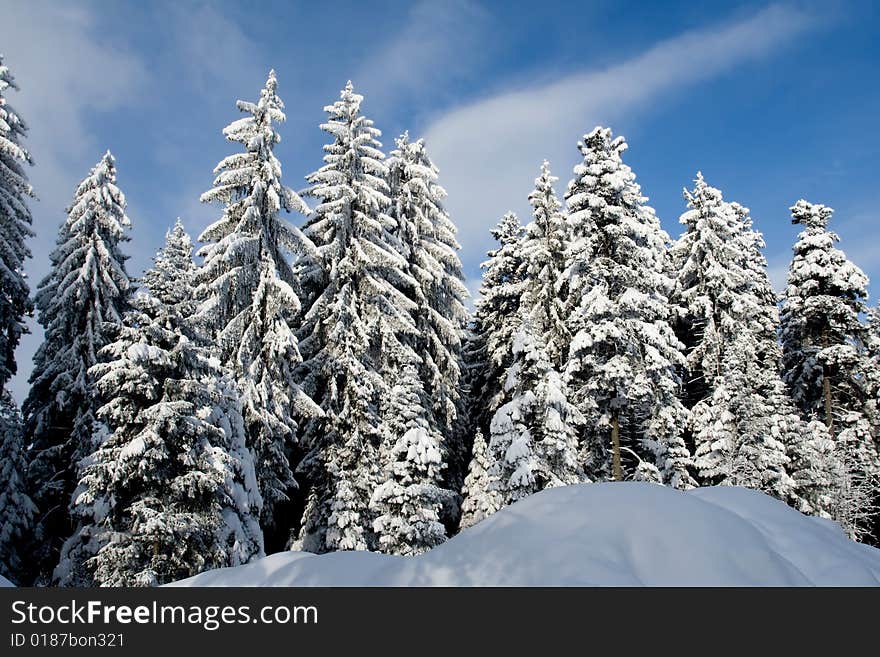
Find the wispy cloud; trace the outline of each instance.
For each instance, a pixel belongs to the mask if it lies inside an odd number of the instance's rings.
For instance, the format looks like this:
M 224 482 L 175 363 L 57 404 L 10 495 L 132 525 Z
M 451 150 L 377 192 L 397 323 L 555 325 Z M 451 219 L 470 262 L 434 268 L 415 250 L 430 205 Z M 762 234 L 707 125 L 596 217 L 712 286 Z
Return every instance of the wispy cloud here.
M 573 146 L 577 138 L 597 123 L 614 121 L 627 112 L 650 109 L 652 100 L 719 75 L 741 63 L 764 58 L 819 24 L 812 15 L 791 6 L 772 5 L 747 18 L 681 34 L 611 68 L 574 73 L 551 82 L 509 90 L 449 111 L 429 124 L 425 137 L 449 194 L 449 207 L 458 225 L 466 262 L 471 272 L 492 241 L 487 231 L 508 208 L 526 212 L 525 201 L 542 160 L 548 157 L 563 182 L 576 156 Z
M 442 2 L 422 0 L 411 7 L 403 24 L 388 41 L 371 50 L 373 54 L 367 57 L 358 68 L 353 79 L 357 87 L 368 92 L 371 109 L 381 113 L 391 108 L 393 104 L 410 102 L 417 98 L 424 107 L 426 100 L 434 101 L 453 84 L 474 75 L 489 58 L 492 41 L 489 34 L 490 14 L 478 4 L 470 0 L 446 0 Z

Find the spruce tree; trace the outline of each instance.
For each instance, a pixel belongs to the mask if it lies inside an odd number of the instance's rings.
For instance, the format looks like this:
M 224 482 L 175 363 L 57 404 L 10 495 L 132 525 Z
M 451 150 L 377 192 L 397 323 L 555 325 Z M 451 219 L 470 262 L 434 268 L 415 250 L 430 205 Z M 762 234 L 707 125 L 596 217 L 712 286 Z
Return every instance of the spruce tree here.
M 199 239 L 207 243 L 199 252 L 205 259 L 200 275 L 201 293 L 207 298 L 199 310 L 200 318 L 216 342 L 224 365 L 231 370 L 241 393 L 248 447 L 254 452 L 262 504 L 263 529 L 275 528 L 277 506 L 289 500 L 297 486 L 289 459 L 299 440 L 298 421 L 321 413 L 302 390 L 293 372 L 301 357 L 291 323 L 300 307 L 288 255 L 307 251 L 311 247 L 300 231 L 281 218 L 280 211 L 308 213 L 308 208 L 297 194 L 281 182 L 281 166 L 273 151 L 280 138 L 274 124 L 285 121 L 274 70 L 270 74 L 257 102 L 237 101 L 238 109 L 248 116 L 231 123 L 223 132 L 228 141 L 241 144 L 245 151 L 224 158 L 215 169 L 214 187 L 202 195 L 201 201 L 223 203 L 222 217 L 203 232 Z M 282 530 L 287 531 L 293 522 L 284 520 Z
M 481 432 L 477 432 L 474 440 L 467 474 L 462 491 L 462 501 L 460 521 L 460 529 L 464 529 L 477 523 L 498 511 L 503 505 L 501 494 L 496 478 L 492 472 L 492 463 L 488 455 L 488 446 Z
M 490 425 L 491 437 L 489 445 L 490 473 L 503 504 L 509 504 L 543 489 L 582 482 L 583 477 L 578 460 L 578 442 L 577 427 L 583 422 L 580 413 L 568 400 L 567 387 L 551 362 L 542 338 L 533 327 L 530 319 L 524 319 L 515 337 L 513 348 L 513 363 L 508 370 L 506 384 L 511 399 L 495 413 Z
M 867 339 L 866 328 L 859 316 L 866 311 L 867 278 L 857 266 L 848 260 L 844 252 L 834 246 L 840 238 L 827 228 L 833 209 L 801 200 L 791 208 L 792 222 L 804 227 L 795 246 L 782 306 L 781 325 L 784 377 L 796 404 L 805 420 L 818 419 L 824 423 L 847 458 L 858 464 L 857 468 L 869 475 L 880 475 L 880 457 L 870 416 L 870 381 L 865 375 L 867 362 L 863 347 Z
M 685 402 L 693 408 L 689 430 L 695 451 L 695 466 L 701 484 L 729 483 L 754 487 L 797 505 L 795 485 L 785 468 L 793 451 L 801 448 L 803 428 L 787 396 L 780 378 L 780 351 L 776 335 L 778 312 L 763 253 L 763 236 L 754 230 L 748 208 L 724 201 L 721 191 L 707 184 L 699 172 L 693 190 L 683 192 L 689 208 L 679 220 L 687 229 L 670 250 L 670 266 L 676 277 L 672 299 L 676 330 L 686 347 Z
M 789 462 L 785 441 L 791 438 L 792 431 L 797 431 L 796 439 L 801 439 L 797 416 L 782 416 L 761 393 L 762 379 L 768 375 L 757 355 L 758 342 L 751 333 L 746 331 L 726 346 L 718 375 L 710 382 L 711 396 L 699 402 L 693 410 L 696 450 L 693 463 L 704 484 L 742 486 L 766 492 L 786 501 L 791 500 L 795 484 L 785 469 Z
M 125 213 L 125 197 L 116 184 L 116 165 L 109 150 L 78 186 L 65 223 L 61 226 L 55 249 L 50 255 L 52 270 L 39 286 L 35 299 L 39 321 L 45 330 L 45 337 L 35 356 L 30 390 L 23 407 L 26 440 L 28 444 L 28 486 L 39 513 L 35 530 L 33 551 L 41 582 L 47 582 L 58 559 L 58 549 L 73 529 L 68 506 L 77 481 L 77 463 L 92 452 L 97 396 L 89 369 L 98 362 L 101 350 L 114 339 L 127 307 L 132 284 L 125 267 L 126 256 L 120 251 L 131 223 Z
M 468 425 L 471 435 L 491 436 L 489 426 L 494 413 L 505 402 L 504 379 L 513 359 L 513 339 L 521 321 L 520 304 L 524 289 L 525 267 L 521 246 L 525 230 L 514 212 L 507 212 L 491 232 L 498 244 L 498 248 L 488 252 L 489 259 L 482 263 L 483 275 L 479 297 L 476 301 L 476 309 L 463 351 L 463 358 L 465 366 L 464 384 L 470 403 Z
M 387 169 L 378 139 L 381 133 L 361 112 L 362 96 L 355 93 L 349 81 L 334 104 L 324 107 L 330 118 L 320 127 L 333 138 L 325 147 L 324 166 L 309 176 L 309 195 L 319 201 L 304 230 L 316 247 L 315 252 L 300 259 L 298 268 L 308 301 L 299 330 L 306 390 L 325 412 L 325 418 L 310 422 L 305 429 L 308 452 L 300 465 L 311 487 L 297 546 L 310 551 L 321 552 L 343 549 L 369 549 L 377 547 L 370 500 L 381 479 L 379 451 L 383 433 L 380 403 L 389 396 L 389 387 L 383 375 L 411 358 L 409 343 L 416 331 L 413 317 L 417 306 L 403 291 L 416 288 L 416 282 L 408 273 L 407 260 L 398 252 L 394 221 L 386 214 L 390 204 Z
M 668 295 L 673 284 L 666 273 L 667 237 L 651 207 L 647 206 L 631 169 L 621 160 L 627 145 L 622 137 L 613 138 L 610 129 L 600 127 L 587 134 L 579 145 L 584 161 L 576 166 L 566 194 L 571 230 L 568 258 L 570 308 L 569 331 L 572 336 L 566 375 L 576 405 L 586 418 L 581 436 L 581 460 L 587 476 L 592 480 L 621 479 L 642 472 L 624 453 L 657 469 L 663 482 L 682 489 L 694 485 L 687 469 L 691 458 L 682 435 L 689 414 L 678 399 L 680 383 L 676 369 L 684 364 L 682 348 L 669 323 Z
M 520 304 L 526 311 L 533 330 L 544 344 L 551 364 L 557 371 L 561 371 L 567 359 L 568 344 L 570 340 L 566 319 L 567 280 L 566 275 L 566 246 L 568 242 L 568 230 L 565 217 L 553 186 L 559 179 L 550 172 L 548 161 L 544 161 L 529 200 L 533 210 L 533 220 L 526 228 L 520 248 L 522 259 L 525 267 L 523 297 Z
M 468 295 L 463 278 L 455 227 L 443 206 L 446 191 L 437 183 L 438 171 L 428 156 L 423 140 L 411 141 L 406 133 L 396 140 L 396 149 L 390 153 L 387 162 L 391 205 L 388 214 L 396 225 L 394 231 L 408 265 L 408 272 L 417 285 L 406 292 L 415 304 L 414 319 L 417 330 L 411 345 L 422 360 L 421 380 L 431 399 L 429 425 L 442 435 L 450 435 L 458 416 L 460 404 L 458 388 L 461 372 L 461 343 L 467 312 L 464 302 Z
M 246 445 L 237 390 L 191 326 L 195 304 L 192 292 L 196 272 L 190 239 L 178 222 L 155 259 L 155 267 L 144 276 L 145 290 L 136 296 L 118 340 L 103 349 L 107 359 L 93 368 L 97 389 L 107 402 L 97 412 L 102 424 L 99 448 L 82 462 L 73 511 L 80 525 L 65 545 L 55 577 L 61 585 L 150 586 L 181 579 L 211 568 L 239 565 L 263 554 L 259 522 L 260 506 L 252 456 Z
M 33 165 L 31 156 L 21 143 L 27 132 L 27 126 L 18 114 L 8 102 L 6 95 L 8 89 L 18 89 L 13 77 L 0 54 L 0 390 L 4 389 L 17 370 L 14 356 L 22 333 L 27 331 L 23 318 L 31 313 L 32 306 L 29 296 L 29 288 L 23 269 L 24 261 L 31 256 L 26 240 L 34 234 L 31 229 L 32 219 L 26 200 L 35 196 L 27 178 L 24 165 Z
M 403 369 L 390 391 L 391 405 L 385 424 L 391 431 L 383 438 L 380 454 L 384 481 L 372 492 L 371 507 L 376 515 L 373 525 L 379 549 L 385 553 L 411 555 L 426 551 L 446 540 L 446 530 L 441 521 L 441 510 L 453 502 L 454 494 L 442 487 L 443 470 L 447 467 L 443 457 L 443 436 L 430 426 L 423 406 L 425 397 L 416 363 L 411 361 Z
M 674 327 L 686 350 L 687 364 L 685 395 L 686 404 L 692 406 L 713 394 L 713 383 L 721 374 L 725 351 L 742 331 L 751 329 L 749 323 L 756 314 L 756 300 L 751 296 L 743 254 L 743 224 L 729 203 L 725 202 L 720 191 L 708 185 L 698 171 L 694 191 L 683 190 L 689 210 L 679 218 L 687 231 L 670 247 L 670 268 L 676 274 L 674 290 L 670 300 L 674 314 Z
M 22 438 L 22 426 L 19 411 L 8 392 L 3 390 L 0 400 L 0 575 L 15 583 L 23 585 L 30 583 L 21 576 L 29 570 L 26 566 L 27 555 L 26 548 L 37 510 L 27 492 L 25 477 L 26 466 L 25 453 Z

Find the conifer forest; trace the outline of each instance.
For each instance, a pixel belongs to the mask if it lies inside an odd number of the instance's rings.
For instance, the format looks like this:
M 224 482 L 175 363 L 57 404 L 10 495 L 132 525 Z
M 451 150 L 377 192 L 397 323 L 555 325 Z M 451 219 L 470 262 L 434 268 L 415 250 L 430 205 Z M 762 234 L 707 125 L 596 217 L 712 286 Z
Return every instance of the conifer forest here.
M 271 70 L 259 92 L 229 105 L 229 124 L 221 131 L 228 153 L 205 178 L 201 201 L 213 209 L 214 221 L 192 236 L 170 216 L 165 242 L 144 273 L 126 265 L 134 248 L 125 193 L 126 163 L 106 151 L 70 193 L 52 253 L 31 253 L 33 205 L 39 201 L 28 175 L 39 163 L 28 147 L 28 132 L 42 129 L 14 110 L 18 86 L 12 70 L 0 62 L 0 575 L 24 586 L 155 586 L 287 550 L 321 553 L 347 550 L 418 556 L 506 507 L 548 488 L 613 481 L 639 481 L 682 490 L 733 485 L 761 491 L 808 515 L 836 521 L 851 539 L 880 546 L 880 308 L 868 304 L 868 278 L 841 248 L 860 237 L 834 232 L 842 223 L 821 198 L 791 200 L 787 216 L 757 218 L 701 175 L 697 161 L 682 194 L 678 235 L 666 233 L 628 161 L 626 138 L 602 125 L 570 136 L 578 164 L 568 172 L 536 160 L 533 187 L 520 190 L 532 214 L 493 216 L 495 246 L 485 256 L 479 293 L 469 298 L 455 225 L 429 143 L 415 135 L 386 136 L 364 110 L 364 90 L 347 83 L 326 105 L 321 126 L 285 125 L 284 85 Z M 323 166 L 312 172 L 285 172 L 274 150 L 286 129 L 323 131 Z M 790 220 L 799 229 L 782 294 L 771 285 L 761 223 Z M 14 400 L 8 384 L 20 367 L 15 353 L 31 315 L 43 330 L 25 399 Z M 51 261 L 49 276 L 31 281 L 25 274 L 33 257 Z

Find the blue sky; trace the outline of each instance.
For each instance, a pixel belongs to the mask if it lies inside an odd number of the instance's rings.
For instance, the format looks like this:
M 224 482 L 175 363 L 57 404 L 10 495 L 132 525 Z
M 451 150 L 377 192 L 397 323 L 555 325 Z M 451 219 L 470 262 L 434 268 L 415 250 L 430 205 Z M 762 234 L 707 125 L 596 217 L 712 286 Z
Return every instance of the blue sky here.
M 729 198 L 750 207 L 758 229 L 764 232 L 773 280 L 783 281 L 796 229 L 790 225 L 787 208 L 801 197 L 832 206 L 844 249 L 872 278 L 880 279 L 880 194 L 878 190 L 880 91 L 880 11 L 876 3 L 656 2 L 479 2 L 475 0 L 342 2 L 326 8 L 310 2 L 7 2 L 0 47 L 22 90 L 9 99 L 30 124 L 29 146 L 37 163 L 30 176 L 41 200 L 33 205 L 37 236 L 29 269 L 33 287 L 46 273 L 50 248 L 75 186 L 107 148 L 114 152 L 133 223 L 130 272 L 139 276 L 178 215 L 195 237 L 218 211 L 199 204 L 197 196 L 211 185 L 213 165 L 232 151 L 219 132 L 238 115 L 234 100 L 256 98 L 270 67 L 276 68 L 288 118 L 278 150 L 287 184 L 300 190 L 321 159 L 323 106 L 333 101 L 348 78 L 365 97 L 364 110 L 383 131 L 386 148 L 403 129 L 425 138 L 449 193 L 448 206 L 460 230 L 463 260 L 471 289 L 479 282 L 479 264 L 492 243 L 487 231 L 508 208 L 527 218 L 527 197 L 543 157 L 549 159 L 562 191 L 578 158 L 576 141 L 598 123 L 607 124 L 630 143 L 627 159 L 671 236 L 679 235 L 678 217 L 684 209 L 681 192 L 699 170 Z M 21 400 L 39 333 L 23 340 L 14 392 Z

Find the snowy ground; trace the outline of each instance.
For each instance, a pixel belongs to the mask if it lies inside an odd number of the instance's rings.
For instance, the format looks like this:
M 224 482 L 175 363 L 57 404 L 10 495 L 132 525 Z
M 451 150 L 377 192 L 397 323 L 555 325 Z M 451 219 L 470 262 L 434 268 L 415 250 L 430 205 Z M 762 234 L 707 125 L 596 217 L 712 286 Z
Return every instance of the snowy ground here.
M 175 584 L 179 586 L 462 586 L 669 585 L 718 586 L 763 585 L 880 585 L 880 551 L 848 540 L 836 524 L 805 516 L 774 499 L 750 490 L 728 487 L 704 488 L 685 493 L 652 484 L 610 483 L 563 487 L 542 492 L 505 509 L 426 554 L 410 558 L 359 552 L 340 552 L 320 556 L 290 552 L 276 554 L 246 566 L 208 572 Z
M 0 576 L 0 588 L 4 588 L 13 587 L 14 585 L 7 579 L 2 576 Z

